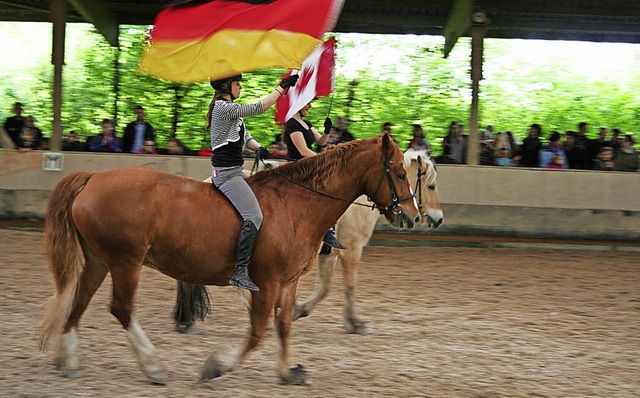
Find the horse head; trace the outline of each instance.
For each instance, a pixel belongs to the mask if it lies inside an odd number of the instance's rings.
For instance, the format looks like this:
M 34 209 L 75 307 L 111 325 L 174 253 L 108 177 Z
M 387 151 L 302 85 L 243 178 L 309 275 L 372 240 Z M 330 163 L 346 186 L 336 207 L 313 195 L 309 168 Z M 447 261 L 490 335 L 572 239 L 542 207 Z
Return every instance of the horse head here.
M 426 150 L 417 150 L 409 149 L 404 155 L 405 166 L 409 172 L 411 186 L 415 186 L 414 190 L 419 210 L 423 217 L 422 221 L 427 223 L 429 227 L 437 228 L 444 222 L 444 216 L 439 199 L 437 180 L 437 170 L 435 164 L 428 154 Z
M 366 187 L 366 193 L 370 200 L 374 202 L 376 207 L 392 226 L 400 228 L 412 228 L 420 221 L 421 216 L 416 204 L 415 198 L 411 189 L 405 168 L 403 155 L 396 143 L 392 140 L 388 134 L 384 133 L 380 138 L 382 150 L 383 171 L 367 173 L 370 177 Z

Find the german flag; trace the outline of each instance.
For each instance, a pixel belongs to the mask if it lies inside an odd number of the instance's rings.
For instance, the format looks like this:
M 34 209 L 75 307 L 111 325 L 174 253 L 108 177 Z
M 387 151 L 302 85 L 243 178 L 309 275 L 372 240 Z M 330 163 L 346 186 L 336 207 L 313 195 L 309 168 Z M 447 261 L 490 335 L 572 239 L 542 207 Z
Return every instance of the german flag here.
M 181 83 L 200 82 L 211 78 L 218 79 L 270 67 L 299 68 L 304 60 L 321 42 L 322 36 L 334 27 L 345 0 L 274 0 L 268 1 L 214 0 L 210 1 L 193 1 L 167 7 L 159 13 L 151 30 L 148 44 L 139 63 L 139 69 L 160 79 Z

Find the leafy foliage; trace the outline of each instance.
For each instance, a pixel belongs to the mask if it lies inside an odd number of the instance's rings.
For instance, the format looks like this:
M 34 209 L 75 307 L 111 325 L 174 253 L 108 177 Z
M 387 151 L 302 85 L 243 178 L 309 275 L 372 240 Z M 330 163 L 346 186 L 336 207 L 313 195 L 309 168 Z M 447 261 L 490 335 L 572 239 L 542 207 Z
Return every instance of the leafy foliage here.
M 411 138 L 411 123 L 421 123 L 435 154 L 451 120 L 468 123 L 471 98 L 469 71 L 470 43 L 469 39 L 461 39 L 448 59 L 442 57 L 442 39 L 434 37 L 338 34 L 337 67 L 334 95 L 315 100 L 309 119 L 318 125 L 330 111 L 331 117 L 346 116 L 351 121 L 350 130 L 358 139 L 378 135 L 384 122 L 392 122 L 395 137 L 404 147 Z M 65 65 L 62 120 L 65 132 L 75 130 L 86 137 L 98 133 L 101 118 L 116 119 L 117 132 L 121 133 L 127 123 L 135 119 L 134 110 L 137 105 L 145 106 L 148 121 L 153 124 L 159 134 L 158 145 L 163 147 L 174 134 L 194 150 L 210 145 L 205 116 L 213 92 L 207 83 L 183 85 L 160 81 L 137 71 L 138 60 L 143 49 L 146 27 L 124 26 L 120 28 L 120 45 L 118 49 L 110 47 L 98 32 L 85 26 L 80 32 L 82 45 Z M 511 130 L 522 139 L 531 123 L 542 123 L 545 137 L 552 130 L 575 130 L 579 121 L 586 121 L 592 126 L 620 127 L 625 133 L 638 128 L 640 112 L 640 49 L 631 68 L 598 78 L 574 71 L 566 59 L 543 63 L 535 59 L 513 57 L 514 42 L 503 40 L 486 40 L 484 79 L 481 84 L 480 126 L 493 124 L 497 131 Z M 18 74 L 0 72 L 0 89 L 7 111 L 15 100 L 25 103 L 27 113 L 36 115 L 41 128 L 48 136 L 52 123 L 52 106 L 51 91 L 53 70 L 47 59 Z M 246 74 L 240 103 L 257 101 L 276 87 L 284 70 L 271 69 Z M 264 114 L 246 119 L 247 129 L 264 145 L 268 144 L 281 128 L 274 122 L 273 109 Z

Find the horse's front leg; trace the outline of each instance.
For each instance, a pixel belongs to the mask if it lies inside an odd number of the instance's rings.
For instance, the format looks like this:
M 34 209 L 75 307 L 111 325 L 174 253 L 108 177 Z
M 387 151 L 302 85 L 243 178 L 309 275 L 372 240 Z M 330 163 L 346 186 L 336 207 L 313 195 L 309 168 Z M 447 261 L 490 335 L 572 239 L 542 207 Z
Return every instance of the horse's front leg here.
M 355 309 L 355 294 L 357 286 L 357 277 L 358 267 L 362 258 L 363 246 L 355 246 L 349 250 L 344 252 L 341 258 L 345 288 L 345 325 L 347 332 L 352 334 L 367 335 L 371 334 L 372 330 L 362 321 L 357 317 Z
M 326 255 L 322 254 L 318 255 L 318 278 L 316 286 L 312 294 L 304 303 L 300 304 L 295 303 L 292 318 L 294 321 L 307 316 L 314 310 L 318 303 L 324 299 L 328 294 L 330 290 L 332 277 L 335 267 L 337 256 L 333 253 Z
M 216 378 L 231 370 L 243 360 L 259 343 L 266 334 L 268 322 L 280 290 L 278 285 L 274 282 L 260 283 L 260 292 L 252 292 L 250 308 L 251 330 L 242 352 L 232 347 L 213 352 L 209 357 L 205 363 L 200 378 L 201 381 Z
M 308 385 L 312 384 L 308 381 L 306 372 L 301 364 L 291 368 L 289 356 L 289 338 L 292 322 L 292 317 L 298 281 L 297 280 L 281 289 L 278 307 L 276 311 L 276 319 L 278 334 L 280 341 L 280 352 L 278 370 L 280 378 L 282 384 L 291 385 Z

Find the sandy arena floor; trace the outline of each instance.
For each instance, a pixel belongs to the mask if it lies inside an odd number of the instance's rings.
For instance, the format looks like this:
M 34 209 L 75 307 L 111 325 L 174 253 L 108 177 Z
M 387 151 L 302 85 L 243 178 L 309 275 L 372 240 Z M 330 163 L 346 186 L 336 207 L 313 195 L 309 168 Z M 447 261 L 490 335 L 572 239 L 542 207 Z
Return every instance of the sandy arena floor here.
M 627 251 L 589 251 L 538 249 L 499 249 L 451 247 L 367 247 L 360 275 L 358 311 L 374 330 L 371 336 L 346 335 L 342 323 L 342 277 L 337 271 L 333 291 L 310 317 L 294 323 L 291 352 L 310 372 L 312 387 L 278 386 L 276 367 L 277 339 L 273 332 L 246 362 L 221 378 L 205 383 L 196 382 L 203 362 L 211 351 L 226 344 L 239 344 L 248 329 L 248 318 L 233 288 L 210 288 L 215 313 L 199 325 L 204 333 L 193 337 L 174 333 L 171 318 L 176 282 L 150 269 L 144 269 L 137 299 L 137 316 L 155 346 L 169 378 L 167 386 L 151 386 L 138 368 L 123 330 L 108 312 L 110 281 L 109 277 L 94 298 L 81 323 L 79 353 L 84 375 L 76 379 L 63 379 L 53 367 L 53 353 L 39 353 L 36 347 L 37 316 L 41 305 L 54 291 L 42 252 L 42 233 L 0 229 L 0 397 L 59 397 L 66 396 L 143 397 L 160 396 L 277 397 L 640 397 L 640 253 Z M 308 295 L 315 283 L 315 270 L 301 280 L 300 295 Z

